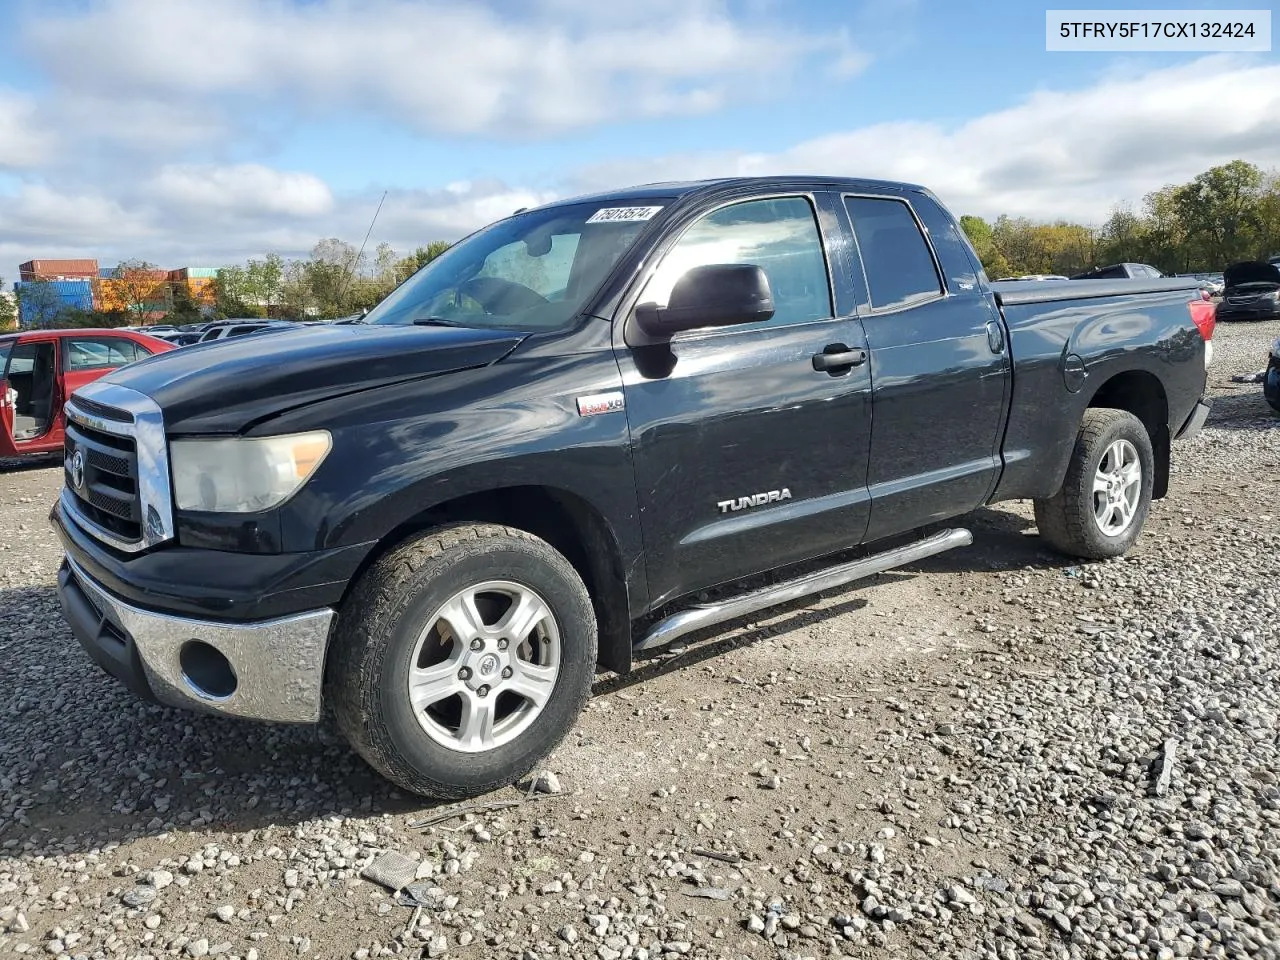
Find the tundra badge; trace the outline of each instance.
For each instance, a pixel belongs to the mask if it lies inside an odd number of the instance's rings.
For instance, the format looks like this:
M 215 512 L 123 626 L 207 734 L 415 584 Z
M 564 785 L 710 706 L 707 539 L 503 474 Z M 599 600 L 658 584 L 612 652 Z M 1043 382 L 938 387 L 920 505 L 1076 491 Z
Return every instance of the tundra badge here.
M 791 499 L 792 495 L 787 487 L 780 490 L 775 490 L 729 500 L 721 501 L 717 503 L 718 508 L 721 513 L 735 512 L 748 508 Z

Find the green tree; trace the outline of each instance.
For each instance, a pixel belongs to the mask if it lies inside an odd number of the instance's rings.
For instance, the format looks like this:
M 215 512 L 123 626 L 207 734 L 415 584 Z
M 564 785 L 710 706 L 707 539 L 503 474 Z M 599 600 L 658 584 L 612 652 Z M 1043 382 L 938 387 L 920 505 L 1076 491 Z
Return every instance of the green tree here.
M 172 306 L 166 318 L 167 322 L 176 325 L 182 325 L 200 322 L 204 317 L 199 304 L 195 301 L 186 283 L 180 282 L 173 285 Z
M 248 281 L 246 268 L 238 265 L 230 265 L 219 269 L 215 281 L 215 311 L 219 317 L 262 317 L 264 313 L 261 306 L 253 302 L 252 292 Z
M 271 316 L 273 306 L 278 306 L 281 297 L 284 274 L 284 261 L 279 253 L 267 253 L 263 260 L 250 259 L 245 266 L 245 285 L 251 301 L 262 304 L 267 316 Z
M 18 325 L 17 300 L 16 295 L 4 290 L 4 279 L 0 276 L 0 330 L 12 330 Z
M 1173 203 L 1203 259 L 1224 265 L 1256 255 L 1255 247 L 1259 231 L 1258 205 L 1263 193 L 1264 174 L 1258 167 L 1242 160 L 1235 160 L 1202 173 L 1174 192 Z
M 317 312 L 305 262 L 292 260 L 284 265 L 280 296 L 281 309 L 285 316 L 298 319 L 313 315 Z
M 992 227 L 983 218 L 970 215 L 960 216 L 960 224 L 973 247 L 989 277 L 993 279 L 1008 275 L 1009 263 L 996 245 Z
M 305 267 L 311 294 L 320 317 L 331 318 L 353 312 L 353 285 L 366 259 L 355 246 L 335 238 L 328 238 L 317 242 Z

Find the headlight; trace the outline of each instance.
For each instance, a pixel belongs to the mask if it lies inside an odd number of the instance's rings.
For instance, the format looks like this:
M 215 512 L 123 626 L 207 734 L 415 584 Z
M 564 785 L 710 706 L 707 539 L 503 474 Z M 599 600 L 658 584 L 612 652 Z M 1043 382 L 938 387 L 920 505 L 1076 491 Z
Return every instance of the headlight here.
M 176 506 L 183 510 L 243 513 L 267 510 L 283 502 L 299 489 L 315 471 L 332 448 L 331 436 L 325 431 L 260 438 L 231 438 L 175 440 L 169 444 Z

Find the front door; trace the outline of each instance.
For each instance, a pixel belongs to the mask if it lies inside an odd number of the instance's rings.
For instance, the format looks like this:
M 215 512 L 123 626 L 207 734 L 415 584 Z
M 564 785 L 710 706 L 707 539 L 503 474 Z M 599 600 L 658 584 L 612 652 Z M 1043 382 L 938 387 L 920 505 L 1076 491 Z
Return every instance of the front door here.
M 720 206 L 677 229 L 677 235 L 660 245 L 660 259 L 636 301 L 665 305 L 672 286 L 691 267 L 716 263 L 758 264 L 767 274 L 777 310 L 770 321 L 677 334 L 668 345 L 628 348 L 616 334 L 653 603 L 860 542 L 869 516 L 866 480 L 870 389 L 863 330 L 852 313 L 852 289 L 839 279 L 839 269 L 828 261 L 823 233 L 839 230 L 832 202 L 822 194 L 751 198 Z M 841 354 L 848 361 L 828 362 L 814 358 Z M 831 286 L 832 269 L 838 270 L 835 292 Z
M 22 338 L 10 349 L 3 377 L 7 391 L 5 407 L 6 437 L 15 455 L 49 453 L 61 448 L 62 436 L 54 428 L 59 408 L 59 392 L 57 350 L 57 339 L 50 337 Z
M 982 504 L 992 492 L 1002 469 L 1000 444 L 1007 412 L 1010 366 L 1003 323 L 978 284 L 959 244 L 937 236 L 932 248 L 906 197 L 846 196 L 844 204 L 857 240 L 867 292 L 863 321 L 869 343 L 874 391 L 868 484 L 872 502 L 868 541 L 962 514 Z M 930 235 L 956 229 L 948 219 L 930 224 Z
M 17 455 L 13 443 L 13 426 L 14 406 L 17 394 L 5 378 L 7 371 L 9 354 L 17 341 L 14 337 L 0 339 L 0 458 Z

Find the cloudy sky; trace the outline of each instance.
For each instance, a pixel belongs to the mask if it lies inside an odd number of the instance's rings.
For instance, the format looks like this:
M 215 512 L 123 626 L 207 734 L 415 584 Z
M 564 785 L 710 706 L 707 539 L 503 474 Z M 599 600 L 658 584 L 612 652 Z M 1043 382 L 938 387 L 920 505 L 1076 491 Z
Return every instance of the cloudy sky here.
M 360 242 L 382 192 L 389 192 L 372 238 L 405 250 L 435 238 L 449 239 L 524 205 L 606 187 L 673 178 L 783 172 L 831 173 L 913 180 L 930 185 L 955 212 L 1103 220 L 1114 205 L 1236 157 L 1280 168 L 1280 57 L 1275 53 L 1245 55 L 1045 53 L 1044 4 L 995 0 L 979 5 L 943 0 L 188 0 L 0 0 L 0 275 L 13 280 L 18 262 L 34 257 L 93 256 L 108 264 L 136 256 L 168 266 L 217 265 L 272 250 L 299 256 L 326 235 Z

